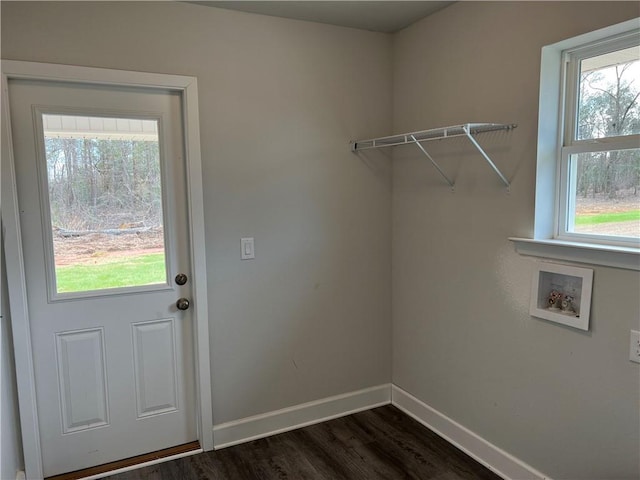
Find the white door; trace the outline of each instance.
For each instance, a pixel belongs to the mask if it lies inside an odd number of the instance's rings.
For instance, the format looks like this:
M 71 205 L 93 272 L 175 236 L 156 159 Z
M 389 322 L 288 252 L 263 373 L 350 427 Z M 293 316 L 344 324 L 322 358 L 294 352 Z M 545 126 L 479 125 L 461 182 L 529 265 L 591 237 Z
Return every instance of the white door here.
M 9 80 L 9 95 L 35 379 L 37 406 L 44 475 L 51 476 L 192 442 L 197 439 L 192 325 L 187 302 L 191 298 L 189 234 L 180 94 L 164 90 L 23 80 Z M 177 274 L 187 276 L 182 286 Z

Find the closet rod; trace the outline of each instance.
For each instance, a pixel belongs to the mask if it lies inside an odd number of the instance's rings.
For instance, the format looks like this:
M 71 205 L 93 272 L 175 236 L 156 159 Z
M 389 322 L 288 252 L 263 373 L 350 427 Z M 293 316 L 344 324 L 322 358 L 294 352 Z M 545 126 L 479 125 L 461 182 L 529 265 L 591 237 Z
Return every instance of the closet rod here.
M 517 124 L 477 123 L 469 123 L 465 124 L 406 133 L 363 140 L 351 141 L 351 147 L 352 151 L 396 146 L 426 141 L 439 140 L 464 136 L 488 132 L 506 130 L 511 130 L 517 127 Z
M 508 189 L 510 188 L 510 183 L 476 140 L 473 135 L 489 132 L 504 130 L 511 130 L 517 127 L 517 124 L 475 123 L 468 123 L 466 124 L 439 128 L 389 136 L 351 142 L 351 150 L 355 152 L 366 149 L 390 147 L 411 144 L 415 144 L 419 149 L 430 161 L 440 174 L 447 182 L 452 189 L 454 188 L 454 182 L 448 178 L 442 169 L 425 149 L 421 142 L 466 136 L 498 176 Z

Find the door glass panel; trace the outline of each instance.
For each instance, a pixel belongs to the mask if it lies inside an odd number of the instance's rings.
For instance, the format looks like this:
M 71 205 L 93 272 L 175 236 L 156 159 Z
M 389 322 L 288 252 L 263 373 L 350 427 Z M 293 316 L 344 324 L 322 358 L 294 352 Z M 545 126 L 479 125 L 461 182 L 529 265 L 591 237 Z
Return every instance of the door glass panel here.
M 67 293 L 167 283 L 163 225 L 162 188 L 158 128 L 158 120 L 42 114 L 47 182 L 54 256 L 56 293 Z

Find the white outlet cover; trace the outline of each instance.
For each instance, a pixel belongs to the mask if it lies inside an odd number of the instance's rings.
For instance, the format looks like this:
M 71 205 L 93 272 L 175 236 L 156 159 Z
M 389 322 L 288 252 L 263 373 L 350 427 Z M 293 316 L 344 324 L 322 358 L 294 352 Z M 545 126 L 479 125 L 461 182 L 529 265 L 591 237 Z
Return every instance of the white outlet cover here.
M 640 331 L 631 330 L 630 337 L 630 344 L 629 359 L 633 362 L 640 363 Z

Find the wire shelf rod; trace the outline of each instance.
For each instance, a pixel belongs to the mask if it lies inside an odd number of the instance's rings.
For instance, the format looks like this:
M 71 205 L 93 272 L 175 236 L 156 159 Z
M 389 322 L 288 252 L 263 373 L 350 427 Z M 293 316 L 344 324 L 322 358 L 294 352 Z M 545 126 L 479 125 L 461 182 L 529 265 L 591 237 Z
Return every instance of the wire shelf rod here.
M 482 133 L 505 130 L 511 130 L 517 127 L 517 124 L 475 123 L 466 124 L 458 125 L 389 136 L 351 142 L 351 151 L 356 152 L 362 150 L 411 144 L 415 144 L 428 159 L 450 186 L 454 189 L 454 182 L 450 180 L 441 168 L 423 146 L 421 142 L 466 136 L 509 190 L 510 183 L 473 136 Z
M 467 131 L 472 135 L 494 131 L 509 130 L 516 128 L 517 124 L 476 123 L 465 124 L 445 127 L 401 134 L 362 140 L 350 142 L 352 151 L 356 151 L 375 148 L 380 148 L 397 146 L 420 142 L 467 136 Z

